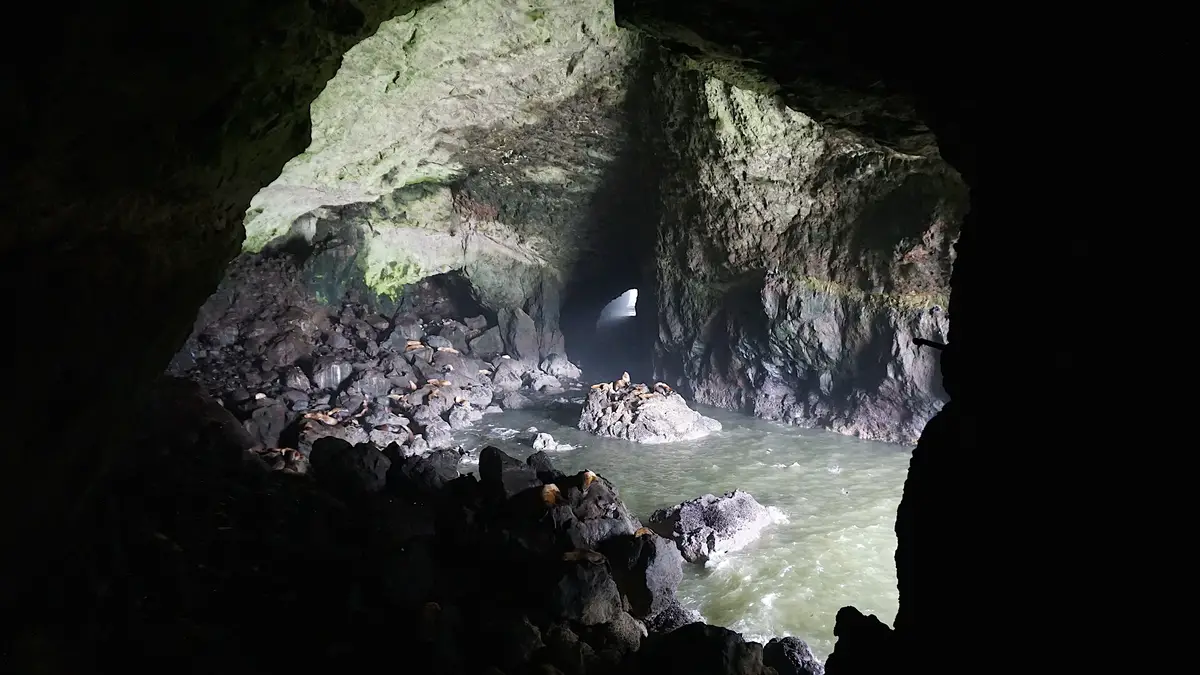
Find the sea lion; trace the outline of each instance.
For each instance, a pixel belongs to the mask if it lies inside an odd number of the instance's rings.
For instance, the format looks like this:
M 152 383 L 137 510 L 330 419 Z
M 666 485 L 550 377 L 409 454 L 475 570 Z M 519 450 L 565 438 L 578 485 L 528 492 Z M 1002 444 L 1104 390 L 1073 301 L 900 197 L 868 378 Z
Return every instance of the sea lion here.
M 607 562 L 607 558 L 602 553 L 587 549 L 577 549 L 563 554 L 562 558 L 564 562 L 588 562 L 594 564 L 603 564 Z
M 547 506 L 555 506 L 561 502 L 562 496 L 560 488 L 556 485 L 552 483 L 543 486 L 541 490 L 542 501 Z
M 670 386 L 665 383 L 661 382 L 656 382 L 654 385 L 654 392 L 660 393 L 664 395 L 668 395 L 674 391 Z
M 445 352 L 449 353 L 458 354 L 458 350 L 452 347 L 438 347 L 437 350 L 439 352 Z
M 646 536 L 653 534 L 653 531 L 648 528 L 643 526 L 634 532 L 633 536 L 638 537 Z
M 315 420 L 323 423 L 329 426 L 336 426 L 339 422 L 330 415 L 322 412 L 312 412 L 304 414 L 303 418 L 309 420 Z

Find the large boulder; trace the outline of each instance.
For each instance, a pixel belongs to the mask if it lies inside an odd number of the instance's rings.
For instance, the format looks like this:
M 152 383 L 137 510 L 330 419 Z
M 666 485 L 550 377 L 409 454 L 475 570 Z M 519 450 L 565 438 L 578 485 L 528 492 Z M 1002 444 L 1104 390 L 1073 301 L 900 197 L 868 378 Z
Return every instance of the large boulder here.
M 686 561 L 704 564 L 712 556 L 740 549 L 759 537 L 762 531 L 773 519 L 770 511 L 760 504 L 747 492 L 736 490 L 718 497 L 710 494 L 668 508 L 656 510 L 650 517 L 649 527 L 661 536 L 674 540 Z
M 662 443 L 698 439 L 721 429 L 720 422 L 691 410 L 683 398 L 669 389 L 660 387 L 654 392 L 642 384 L 603 383 L 591 389 L 583 407 L 578 425 L 578 429 L 602 436 L 623 439 L 641 443 Z

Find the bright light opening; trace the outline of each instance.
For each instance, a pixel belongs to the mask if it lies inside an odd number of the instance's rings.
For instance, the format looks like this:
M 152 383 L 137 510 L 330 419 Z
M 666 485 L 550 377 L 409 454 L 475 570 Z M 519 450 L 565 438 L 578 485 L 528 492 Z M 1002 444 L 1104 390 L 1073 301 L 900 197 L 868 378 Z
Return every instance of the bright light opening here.
M 638 289 L 630 289 L 614 299 L 603 308 L 597 321 L 597 327 L 623 319 L 636 316 L 636 305 L 638 293 Z

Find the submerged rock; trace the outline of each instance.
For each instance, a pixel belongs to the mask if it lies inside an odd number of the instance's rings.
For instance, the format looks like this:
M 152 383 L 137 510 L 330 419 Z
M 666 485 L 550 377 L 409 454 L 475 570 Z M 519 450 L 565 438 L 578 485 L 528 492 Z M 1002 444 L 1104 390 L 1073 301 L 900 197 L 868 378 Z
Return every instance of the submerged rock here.
M 696 439 L 721 429 L 721 423 L 691 410 L 682 396 L 661 385 L 656 385 L 656 390 L 651 390 L 644 384 L 633 385 L 626 380 L 615 383 L 604 383 L 594 386 L 589 393 L 582 410 L 578 428 L 597 435 L 628 440 L 641 443 L 661 443 Z
M 650 516 L 649 527 L 661 536 L 674 540 L 686 561 L 703 564 L 713 555 L 740 549 L 759 537 L 763 529 L 773 521 L 771 513 L 746 492 L 737 490 L 718 497 L 711 494 L 687 501 L 673 507 L 657 510 Z

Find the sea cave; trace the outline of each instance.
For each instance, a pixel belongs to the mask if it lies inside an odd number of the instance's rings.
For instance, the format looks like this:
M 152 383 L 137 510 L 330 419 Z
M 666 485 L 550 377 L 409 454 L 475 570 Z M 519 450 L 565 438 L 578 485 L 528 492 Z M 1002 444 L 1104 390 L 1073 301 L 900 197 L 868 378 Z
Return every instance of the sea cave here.
M 431 674 L 837 675 L 894 672 L 902 662 L 966 669 L 976 656 L 954 609 L 969 574 L 951 539 L 955 472 L 975 449 L 984 358 L 973 341 L 987 321 L 974 307 L 971 236 L 978 224 L 974 90 L 957 62 L 903 30 L 935 20 L 917 11 L 817 2 L 795 7 L 710 0 L 290 0 L 255 4 L 221 0 L 196 6 L 73 5 L 53 19 L 60 47 L 9 84 L 13 166 L 2 273 L 27 312 L 4 336 L 17 389 L 7 406 L 21 428 L 3 451 L 4 603 L 22 618 L 0 642 L 7 672 L 96 673 L 169 662 L 188 672 L 265 673 L 376 667 Z

